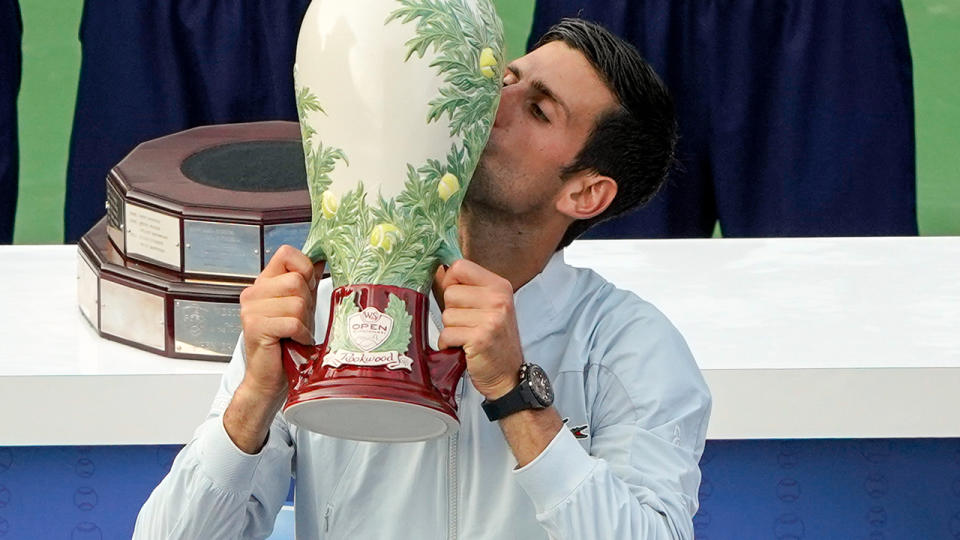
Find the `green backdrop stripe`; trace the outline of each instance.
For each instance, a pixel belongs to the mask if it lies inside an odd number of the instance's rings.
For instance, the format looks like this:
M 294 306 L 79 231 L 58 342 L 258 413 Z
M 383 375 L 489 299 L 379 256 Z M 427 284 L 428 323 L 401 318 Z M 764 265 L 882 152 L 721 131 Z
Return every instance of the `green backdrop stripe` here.
M 924 235 L 960 235 L 960 126 L 960 76 L 957 69 L 960 61 L 960 0 L 906 0 L 904 4 L 912 53 L 914 71 L 918 180 L 918 207 L 920 231 Z

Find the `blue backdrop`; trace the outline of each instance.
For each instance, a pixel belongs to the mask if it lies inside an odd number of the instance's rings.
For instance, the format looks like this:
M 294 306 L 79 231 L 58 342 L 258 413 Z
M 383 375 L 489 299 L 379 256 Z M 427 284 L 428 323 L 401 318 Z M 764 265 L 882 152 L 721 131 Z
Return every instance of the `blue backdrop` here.
M 693 521 L 698 540 L 738 539 L 814 540 L 960 539 L 960 439 L 874 439 L 870 440 L 803 440 L 709 441 L 701 465 L 704 475 L 700 491 L 701 509 Z M 76 540 L 130 539 L 138 509 L 167 472 L 179 446 L 126 446 L 122 447 L 22 447 L 0 448 L 0 537 L 4 540 L 67 539 Z
M 297 120 L 292 77 L 296 39 L 308 0 L 277 0 L 270 2 L 244 2 L 239 0 L 195 1 L 102 0 L 84 2 L 80 33 L 82 59 L 68 165 L 64 220 L 66 244 L 75 242 L 104 215 L 105 179 L 109 171 L 139 143 L 200 125 L 267 120 Z

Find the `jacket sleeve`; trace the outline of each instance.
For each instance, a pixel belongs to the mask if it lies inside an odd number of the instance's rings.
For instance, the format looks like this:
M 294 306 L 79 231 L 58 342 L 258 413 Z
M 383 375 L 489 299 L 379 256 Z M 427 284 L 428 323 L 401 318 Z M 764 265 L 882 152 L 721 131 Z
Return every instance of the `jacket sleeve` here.
M 698 463 L 703 451 L 711 404 L 710 392 L 683 338 L 664 316 L 650 307 L 654 314 L 602 328 L 585 370 L 585 385 L 590 421 L 589 454 L 568 429 L 563 429 L 535 460 L 514 472 L 515 478 L 533 501 L 539 522 L 553 539 L 598 538 L 663 539 L 693 540 L 692 519 L 697 510 L 700 473 Z
M 272 424 L 266 445 L 257 455 L 246 454 L 237 448 L 227 434 L 222 422 L 222 416 L 243 376 L 245 366 L 242 335 L 233 357 L 223 377 L 207 419 L 195 432 L 193 438 L 177 456 L 169 473 L 152 493 L 142 508 L 136 522 L 133 539 L 241 539 L 265 538 L 270 535 L 277 515 L 288 493 L 294 449 L 288 427 L 279 414 Z

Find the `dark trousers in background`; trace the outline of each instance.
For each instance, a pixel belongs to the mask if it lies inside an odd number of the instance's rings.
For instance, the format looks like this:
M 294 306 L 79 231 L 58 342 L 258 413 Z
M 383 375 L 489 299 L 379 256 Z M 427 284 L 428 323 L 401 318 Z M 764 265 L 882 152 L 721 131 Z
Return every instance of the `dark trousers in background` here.
M 80 31 L 82 59 L 77 102 L 70 147 L 64 219 L 66 243 L 76 242 L 104 213 L 105 179 L 109 170 L 140 142 L 200 125 L 282 119 L 297 120 L 292 77 L 297 35 L 309 0 L 275 0 L 268 2 L 244 2 L 240 0 L 190 1 L 102 0 L 85 2 Z
M 594 228 L 585 237 L 710 237 L 717 219 L 727 237 L 917 235 L 915 152 L 912 67 L 904 15 L 899 0 L 701 0 L 538 0 L 530 44 L 563 16 L 580 16 L 597 22 L 634 44 L 663 78 L 676 99 L 681 136 L 678 153 L 683 167 L 645 209 Z
M 21 42 L 22 38 L 22 21 L 17 0 L 0 0 L 0 244 L 12 244 L 18 191 L 19 157 L 17 110 L 17 98 L 21 82 L 22 64 Z

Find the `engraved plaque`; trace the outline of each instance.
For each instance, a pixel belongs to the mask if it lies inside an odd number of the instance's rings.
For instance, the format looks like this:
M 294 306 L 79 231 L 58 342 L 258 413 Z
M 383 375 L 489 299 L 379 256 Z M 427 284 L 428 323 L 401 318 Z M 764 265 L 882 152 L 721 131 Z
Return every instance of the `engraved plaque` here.
M 230 356 L 237 342 L 241 331 L 240 310 L 239 304 L 185 300 L 174 300 L 174 322 L 175 352 L 182 354 L 194 354 L 218 356 Z
M 275 253 L 279 247 L 285 244 L 290 245 L 299 249 L 304 244 L 311 225 L 309 222 L 291 224 L 271 225 L 264 227 L 264 264 L 266 264 Z
M 124 251 L 125 247 L 124 240 L 124 202 L 121 195 L 113 184 L 109 182 L 107 183 L 106 198 L 107 231 L 109 237 L 114 244 L 120 251 Z
M 101 331 L 161 351 L 165 350 L 165 313 L 163 297 L 138 290 L 106 280 L 101 280 Z
M 145 257 L 169 267 L 179 270 L 180 266 L 180 240 L 179 219 L 129 203 L 125 204 L 126 232 L 126 251 L 128 255 Z
M 264 257 L 271 256 L 281 244 L 303 245 L 311 219 L 311 207 L 306 181 L 300 126 L 295 122 L 258 122 L 241 124 L 202 126 L 142 143 L 111 170 L 106 180 L 106 215 L 78 241 L 77 298 L 81 313 L 102 337 L 170 357 L 222 361 L 229 360 L 240 332 L 238 296 L 261 271 Z
M 95 327 L 99 327 L 98 292 L 98 280 L 95 272 L 82 256 L 78 254 L 77 279 L 77 290 L 78 302 L 82 315 Z
M 261 270 L 260 240 L 259 226 L 188 220 L 184 220 L 184 268 L 184 272 L 241 277 L 256 277 Z

